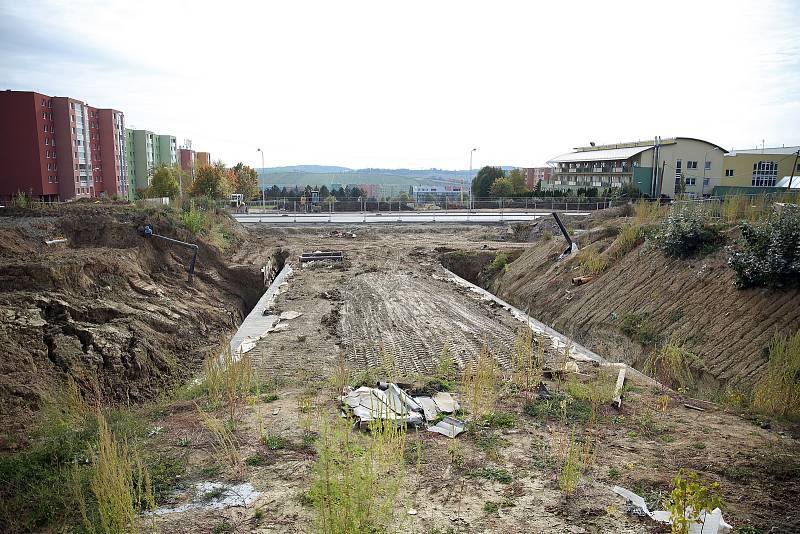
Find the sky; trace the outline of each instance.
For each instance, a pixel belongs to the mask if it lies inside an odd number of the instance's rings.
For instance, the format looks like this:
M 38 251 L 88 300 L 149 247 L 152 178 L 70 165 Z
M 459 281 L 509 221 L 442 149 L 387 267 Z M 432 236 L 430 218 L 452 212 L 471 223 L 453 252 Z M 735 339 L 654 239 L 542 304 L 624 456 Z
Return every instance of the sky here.
M 354 167 L 467 169 L 473 147 L 475 168 L 485 165 L 537 166 L 577 146 L 676 136 L 699 137 L 729 149 L 800 144 L 800 13 L 795 0 L 739 1 L 518 1 L 306 1 L 70 1 L 0 0 L 0 89 L 32 90 L 55 96 L 71 96 L 96 107 L 109 107 L 124 111 L 127 126 L 171 134 L 222 161 L 261 166 L 261 147 L 266 166 L 313 164 Z

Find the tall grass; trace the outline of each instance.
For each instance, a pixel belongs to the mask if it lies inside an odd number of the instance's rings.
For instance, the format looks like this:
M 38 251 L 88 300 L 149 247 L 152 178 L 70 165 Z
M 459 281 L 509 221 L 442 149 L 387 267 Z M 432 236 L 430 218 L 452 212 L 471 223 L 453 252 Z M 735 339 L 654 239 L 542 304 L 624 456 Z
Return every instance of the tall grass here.
M 211 433 L 214 438 L 214 443 L 213 445 L 216 456 L 223 459 L 229 466 L 234 476 L 240 479 L 244 477 L 245 471 L 245 465 L 242 457 L 239 451 L 239 443 L 229 426 L 212 415 L 205 412 L 198 407 L 196 408 L 200 419 L 204 427 Z
M 320 435 L 317 441 L 317 460 L 313 468 L 313 480 L 310 493 L 315 509 L 315 526 L 317 532 L 328 534 L 347 534 L 359 532 L 386 532 L 394 520 L 393 508 L 401 486 L 403 473 L 403 459 L 406 443 L 406 427 L 386 420 L 372 421 L 368 435 L 351 432 L 352 422 L 338 418 L 322 418 L 320 424 Z
M 680 389 L 687 389 L 693 386 L 695 381 L 692 367 L 698 360 L 698 356 L 686 349 L 678 340 L 669 340 L 656 350 L 652 352 L 645 362 L 644 368 L 645 372 L 662 382 L 672 387 Z
M 497 387 L 499 375 L 499 370 L 496 362 L 489 349 L 488 345 L 484 344 L 476 360 L 467 365 L 462 376 L 462 396 L 469 412 L 474 420 L 482 419 L 486 415 L 494 411 L 494 406 L 497 399 Z
M 786 337 L 776 335 L 769 346 L 769 358 L 766 371 L 755 387 L 753 397 L 753 405 L 756 409 L 765 413 L 785 417 L 800 418 L 800 330 L 793 335 Z
M 593 275 L 602 273 L 609 267 L 610 263 L 608 259 L 593 249 L 585 249 L 579 253 L 581 258 L 580 263 L 582 274 Z
M 155 508 L 152 481 L 136 449 L 131 449 L 125 441 L 118 441 L 109 429 L 107 421 L 97 409 L 98 432 L 97 451 L 93 459 L 90 486 L 96 509 L 89 508 L 77 468 L 73 469 L 74 494 L 80 510 L 84 528 L 88 532 L 101 532 L 107 534 L 137 533 L 142 531 L 143 522 L 141 512 Z
M 647 201 L 643 199 L 639 199 L 634 205 L 634 214 L 636 222 L 640 225 L 642 225 L 656 221 L 664 217 L 665 215 L 665 210 L 661 206 L 660 201 Z
M 527 326 L 520 329 L 516 337 L 514 350 L 511 356 L 511 380 L 520 390 L 525 392 L 527 399 L 532 390 L 537 386 L 542 377 L 544 364 L 544 354 L 545 342 L 543 337 L 539 336 L 534 345 L 533 332 Z
M 617 237 L 608 250 L 609 257 L 615 260 L 621 259 L 636 247 L 640 243 L 644 236 L 643 226 L 634 223 L 624 225 Z
M 247 353 L 234 356 L 227 346 L 222 355 L 213 354 L 208 356 L 204 362 L 202 377 L 199 383 L 189 387 L 188 396 L 195 398 L 206 393 L 207 399 L 206 404 L 208 408 L 215 409 L 225 402 L 228 408 L 230 419 L 234 419 L 237 406 L 243 404 L 255 381 L 251 359 Z

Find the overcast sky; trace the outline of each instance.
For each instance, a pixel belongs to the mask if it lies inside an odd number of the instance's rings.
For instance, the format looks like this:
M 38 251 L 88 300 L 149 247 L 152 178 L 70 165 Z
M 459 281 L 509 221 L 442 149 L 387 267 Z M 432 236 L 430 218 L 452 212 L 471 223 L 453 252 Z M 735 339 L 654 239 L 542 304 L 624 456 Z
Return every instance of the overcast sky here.
M 78 98 L 96 107 L 112 107 L 124 111 L 128 126 L 172 134 L 232 165 L 238 161 L 260 166 L 259 146 L 265 150 L 266 165 L 321 164 L 355 167 L 468 168 L 470 148 L 478 147 L 473 164 L 534 166 L 579 145 L 672 136 L 700 137 L 729 149 L 800 143 L 800 12 L 796 0 L 768 1 L 573 2 L 493 1 L 286 1 L 278 2 L 124 1 L 0 1 L 0 87 Z

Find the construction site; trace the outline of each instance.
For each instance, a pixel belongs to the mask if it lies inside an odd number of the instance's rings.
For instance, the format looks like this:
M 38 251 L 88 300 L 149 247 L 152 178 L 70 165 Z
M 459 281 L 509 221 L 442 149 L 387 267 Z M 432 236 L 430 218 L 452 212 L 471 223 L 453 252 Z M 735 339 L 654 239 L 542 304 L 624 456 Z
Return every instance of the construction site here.
M 0 219 L 0 524 L 2 532 L 404 532 L 425 534 L 503 532 L 626 533 L 673 532 L 681 484 L 696 482 L 704 499 L 684 532 L 800 532 L 799 388 L 797 376 L 789 376 L 777 390 L 766 384 L 778 355 L 799 349 L 800 290 L 794 285 L 743 288 L 733 267 L 745 224 L 775 220 L 726 209 L 702 214 L 719 231 L 713 246 L 674 256 L 660 242 L 677 206 L 629 203 L 582 213 L 540 212 L 526 220 L 353 223 L 237 222 L 224 210 L 204 212 L 200 228 L 180 208 L 90 201 L 46 207 L 7 208 Z

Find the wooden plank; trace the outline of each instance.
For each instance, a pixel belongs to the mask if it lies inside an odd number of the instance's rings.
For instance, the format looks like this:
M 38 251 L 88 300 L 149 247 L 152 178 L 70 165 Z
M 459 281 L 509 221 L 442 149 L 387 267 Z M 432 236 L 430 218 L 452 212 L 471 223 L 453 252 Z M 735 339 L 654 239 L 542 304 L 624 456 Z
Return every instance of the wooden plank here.
M 618 409 L 621 408 L 621 396 L 625 378 L 626 371 L 627 367 L 624 367 L 619 370 L 615 388 L 614 395 L 612 402 Z

